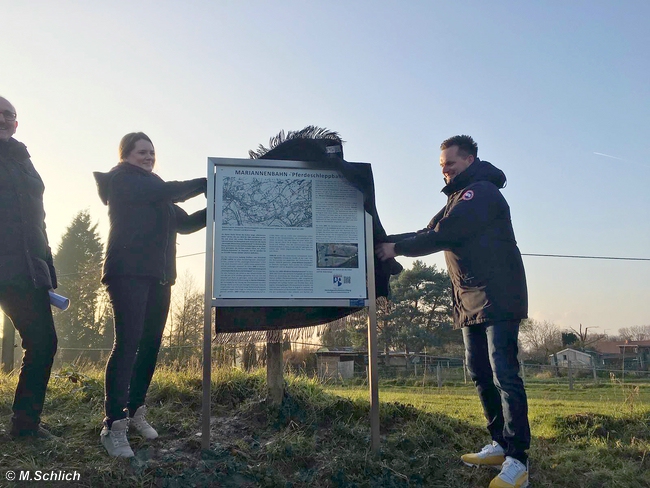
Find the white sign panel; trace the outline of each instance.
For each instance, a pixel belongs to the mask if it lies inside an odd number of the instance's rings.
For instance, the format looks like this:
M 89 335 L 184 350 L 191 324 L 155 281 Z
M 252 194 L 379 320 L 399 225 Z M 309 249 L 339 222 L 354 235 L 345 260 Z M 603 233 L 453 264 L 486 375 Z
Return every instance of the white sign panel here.
M 216 166 L 215 225 L 213 292 L 216 299 L 241 298 L 254 298 L 367 299 L 366 280 L 366 260 L 363 196 L 338 172 L 329 170 L 254 166 Z

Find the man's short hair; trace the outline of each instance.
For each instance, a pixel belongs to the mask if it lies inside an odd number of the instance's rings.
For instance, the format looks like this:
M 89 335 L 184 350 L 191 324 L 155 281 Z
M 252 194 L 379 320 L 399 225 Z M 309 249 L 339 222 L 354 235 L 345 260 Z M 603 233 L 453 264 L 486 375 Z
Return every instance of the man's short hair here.
M 447 139 L 441 143 L 440 148 L 442 150 L 447 149 L 453 146 L 458 146 L 458 152 L 461 157 L 465 158 L 469 155 L 473 155 L 477 159 L 478 150 L 478 146 L 471 136 L 465 135 L 457 135 Z

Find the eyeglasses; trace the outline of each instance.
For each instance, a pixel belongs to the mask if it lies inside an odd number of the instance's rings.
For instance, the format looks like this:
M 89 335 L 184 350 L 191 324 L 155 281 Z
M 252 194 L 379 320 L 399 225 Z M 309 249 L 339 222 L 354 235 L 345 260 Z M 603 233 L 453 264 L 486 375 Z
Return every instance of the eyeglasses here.
M 1 113 L 2 113 L 6 121 L 15 121 L 16 119 L 17 114 L 8 110 L 7 110 L 0 112 Z

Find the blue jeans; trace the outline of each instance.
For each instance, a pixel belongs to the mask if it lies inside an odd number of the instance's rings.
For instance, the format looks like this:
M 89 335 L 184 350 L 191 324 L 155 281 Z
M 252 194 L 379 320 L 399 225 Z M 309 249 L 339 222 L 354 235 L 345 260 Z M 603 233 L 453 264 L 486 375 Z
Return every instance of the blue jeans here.
M 519 321 L 505 321 L 466 326 L 462 328 L 466 354 L 467 367 L 471 378 L 475 384 L 483 407 L 488 429 L 493 440 L 499 443 L 505 450 L 505 455 L 518 459 L 525 464 L 527 460 L 526 450 L 530 448 L 530 431 L 528 417 L 527 399 L 523 382 L 519 376 L 518 341 Z

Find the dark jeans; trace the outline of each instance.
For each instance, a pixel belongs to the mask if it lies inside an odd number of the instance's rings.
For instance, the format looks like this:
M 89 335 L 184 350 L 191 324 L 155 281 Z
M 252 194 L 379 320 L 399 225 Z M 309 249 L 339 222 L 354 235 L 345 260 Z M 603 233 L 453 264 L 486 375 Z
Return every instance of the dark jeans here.
M 12 422 L 18 430 L 34 430 L 38 429 L 54 357 L 57 349 L 57 339 L 47 290 L 43 288 L 37 289 L 30 284 L 24 285 L 0 285 L 0 306 L 19 332 L 24 353 L 12 409 L 13 413 Z
M 153 375 L 169 309 L 171 289 L 169 284 L 164 285 L 153 279 L 134 277 L 116 277 L 107 282 L 107 289 L 113 309 L 115 334 L 114 344 L 105 370 L 105 420 L 109 426 L 116 421 L 127 417 L 126 407 L 131 417 L 145 401 L 145 397 Z
M 527 399 L 523 382 L 519 376 L 518 341 L 519 321 L 508 321 L 482 324 L 463 327 L 463 338 L 465 346 L 468 371 L 475 384 L 483 407 L 488 429 L 494 441 L 498 442 L 505 449 L 505 455 L 516 458 L 525 464 L 527 460 L 526 450 L 530 448 L 530 431 L 528 417 Z

